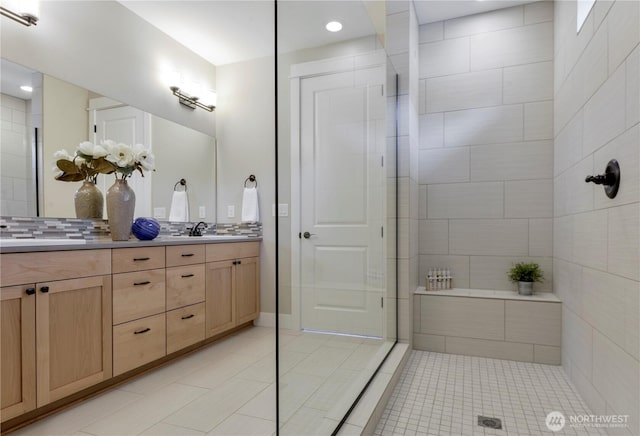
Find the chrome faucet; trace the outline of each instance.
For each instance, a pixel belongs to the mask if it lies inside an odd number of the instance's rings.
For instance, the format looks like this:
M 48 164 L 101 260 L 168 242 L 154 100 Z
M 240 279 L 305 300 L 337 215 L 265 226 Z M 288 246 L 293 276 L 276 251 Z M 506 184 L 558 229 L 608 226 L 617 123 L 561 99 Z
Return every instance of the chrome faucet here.
M 202 236 L 202 230 L 207 228 L 207 224 L 206 223 L 201 221 L 202 222 L 199 222 L 195 225 L 191 227 L 189 232 L 189 236 Z

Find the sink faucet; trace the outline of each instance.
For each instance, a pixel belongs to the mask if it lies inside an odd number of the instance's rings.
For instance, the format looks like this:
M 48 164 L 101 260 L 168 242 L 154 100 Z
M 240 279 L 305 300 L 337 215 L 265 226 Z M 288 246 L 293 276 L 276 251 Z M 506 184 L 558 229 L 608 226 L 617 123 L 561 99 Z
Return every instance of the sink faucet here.
M 201 221 L 196 224 L 197 225 L 192 226 L 189 232 L 189 236 L 202 236 L 202 230 L 207 228 L 207 224 L 206 223 Z

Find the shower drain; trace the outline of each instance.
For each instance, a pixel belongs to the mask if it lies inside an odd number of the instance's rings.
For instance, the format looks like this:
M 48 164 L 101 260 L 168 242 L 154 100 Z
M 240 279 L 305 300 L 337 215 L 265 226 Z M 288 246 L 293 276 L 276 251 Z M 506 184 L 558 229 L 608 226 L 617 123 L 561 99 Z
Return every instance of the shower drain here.
M 496 418 L 481 416 L 479 414 L 478 419 L 478 425 L 482 427 L 494 429 L 502 429 L 502 423 L 500 419 Z

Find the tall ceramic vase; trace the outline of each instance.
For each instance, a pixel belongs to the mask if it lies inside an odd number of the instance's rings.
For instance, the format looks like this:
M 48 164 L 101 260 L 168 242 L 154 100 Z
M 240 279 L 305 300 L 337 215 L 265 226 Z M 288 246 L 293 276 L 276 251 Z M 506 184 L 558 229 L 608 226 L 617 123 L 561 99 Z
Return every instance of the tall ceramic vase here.
M 123 241 L 128 240 L 131 234 L 135 205 L 135 193 L 128 185 L 126 180 L 116 179 L 115 183 L 107 190 L 107 212 L 112 240 L 117 241 Z
M 84 181 L 81 187 L 76 192 L 74 197 L 75 209 L 77 218 L 86 219 L 96 218 L 101 219 L 103 216 L 103 196 L 101 192 L 93 182 L 89 181 Z

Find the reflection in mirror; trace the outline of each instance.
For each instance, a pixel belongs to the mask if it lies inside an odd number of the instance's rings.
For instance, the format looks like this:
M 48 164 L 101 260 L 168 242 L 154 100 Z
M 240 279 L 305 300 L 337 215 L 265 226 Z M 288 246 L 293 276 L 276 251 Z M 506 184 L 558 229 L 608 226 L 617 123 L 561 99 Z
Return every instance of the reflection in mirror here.
M 155 156 L 155 173 L 146 173 L 144 179 L 136 172 L 129 182 L 136 194 L 136 216 L 153 216 L 161 220 L 168 220 L 175 183 L 181 179 L 186 179 L 190 220 L 216 221 L 215 174 L 216 145 L 213 137 L 102 96 L 85 89 L 2 59 L 2 101 L 3 119 L 1 152 L 2 156 L 2 200 L 0 216 L 17 216 L 74 217 L 73 197 L 80 184 L 56 181 L 53 154 L 62 148 L 72 154 L 82 141 L 98 143 L 108 139 L 129 144 L 139 143 L 151 148 Z M 113 182 L 113 175 L 99 175 L 97 186 L 104 194 Z M 19 89 L 26 84 L 32 87 L 31 93 Z M 35 146 L 37 128 L 38 142 Z
M 349 1 L 333 2 L 295 1 L 278 3 L 278 47 L 285 47 L 278 56 L 278 85 L 279 153 L 286 157 L 278 162 L 280 172 L 287 176 L 278 180 L 280 197 L 291 201 L 291 222 L 281 221 L 278 245 L 281 283 L 279 292 L 280 398 L 279 419 L 281 435 L 332 434 L 342 423 L 350 409 L 396 341 L 396 264 L 395 260 L 396 162 L 395 123 L 395 77 L 386 56 L 378 24 L 385 11 L 368 8 L 375 2 Z M 324 27 L 331 21 L 342 21 L 342 31 L 332 33 Z

